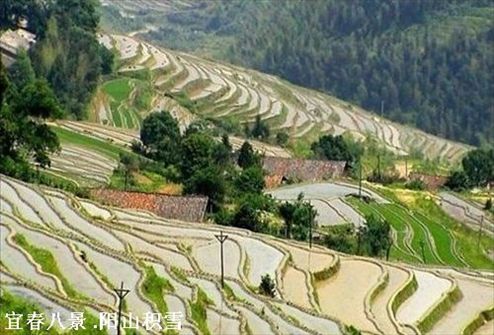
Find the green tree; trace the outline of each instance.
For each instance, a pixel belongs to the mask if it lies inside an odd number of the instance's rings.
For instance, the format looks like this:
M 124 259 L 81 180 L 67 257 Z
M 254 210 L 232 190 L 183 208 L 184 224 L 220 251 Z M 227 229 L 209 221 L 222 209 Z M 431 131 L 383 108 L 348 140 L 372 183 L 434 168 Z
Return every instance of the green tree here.
M 251 136 L 257 139 L 261 139 L 263 140 L 269 138 L 270 134 L 270 130 L 268 125 L 263 121 L 262 120 L 259 114 L 256 116 L 254 125 L 250 133 Z
M 478 149 L 468 152 L 467 154 L 462 160 L 463 169 L 469 180 L 473 186 L 484 186 L 490 181 L 494 181 L 494 149 Z
M 16 28 L 20 18 L 26 18 L 28 22 L 28 29 L 36 33 L 40 32 L 46 20 L 46 10 L 45 5 L 37 1 L 27 0 L 2 0 L 0 7 L 0 28 Z
M 363 234 L 363 243 L 366 247 L 368 256 L 379 256 L 384 254 L 392 242 L 391 232 L 391 228 L 389 222 L 374 215 L 369 215 L 365 217 L 366 223 L 366 228 Z
M 285 148 L 289 141 L 289 136 L 286 132 L 282 131 L 281 131 L 276 134 L 276 143 L 280 146 Z
M 316 158 L 322 159 L 342 161 L 346 161 L 352 167 L 358 160 L 361 153 L 357 146 L 351 145 L 348 142 L 344 137 L 340 135 L 336 136 L 330 135 L 325 135 L 320 137 L 318 141 L 313 143 L 311 146 L 311 150 L 312 150 Z
M 232 147 L 230 143 L 227 135 L 223 135 L 222 137 L 222 141 L 216 145 L 215 146 L 213 150 L 213 158 L 217 165 L 226 167 L 231 165 L 232 163 Z
M 293 238 L 303 241 L 307 240 L 309 237 L 309 230 L 315 228 L 315 220 L 317 213 L 312 204 L 308 201 L 303 200 L 303 197 L 299 197 L 297 201 L 297 207 L 294 212 L 293 217 L 293 226 L 292 230 Z
M 56 152 L 59 148 L 59 142 L 57 137 L 44 122 L 48 118 L 62 114 L 61 110 L 53 93 L 45 81 L 39 80 L 34 81 L 21 88 L 11 87 L 9 90 L 9 82 L 4 68 L 0 60 L 0 96 L 1 100 L 0 115 L 0 172 L 25 179 L 28 178 L 30 168 L 28 162 L 31 157 L 41 167 L 50 166 L 49 154 Z
M 6 95 L 7 91 L 9 87 L 9 81 L 4 67 L 1 58 L 0 59 L 0 108 L 2 108 L 3 107 L 5 102 L 4 99 Z
M 247 193 L 242 197 L 237 199 L 238 206 L 236 209 L 231 222 L 234 226 L 247 229 L 256 232 L 268 232 L 268 228 L 266 224 L 262 219 L 262 213 L 273 212 L 276 207 L 275 201 L 270 197 L 263 194 Z
M 222 144 L 229 150 L 230 153 L 233 149 L 233 148 L 230 142 L 228 134 L 227 135 L 226 133 L 222 135 L 222 141 L 221 139 Z
M 53 90 L 57 92 L 57 98 L 68 113 L 80 119 L 86 116 L 87 106 L 97 86 L 103 67 L 107 65 L 107 60 L 103 61 L 102 53 L 106 53 L 98 42 L 96 34 L 98 26 L 99 16 L 96 10 L 97 2 L 93 0 L 55 0 L 43 2 L 42 6 L 44 21 L 38 25 L 37 42 L 30 50 L 31 59 L 37 76 L 45 78 Z M 31 1 L 31 3 L 41 3 L 38 1 Z
M 454 171 L 448 178 L 447 182 L 446 182 L 445 186 L 455 191 L 461 191 L 469 188 L 470 187 L 470 183 L 468 177 L 464 171 Z
M 129 183 L 133 183 L 133 174 L 139 170 L 139 161 L 135 155 L 125 154 L 120 153 L 120 168 L 122 171 L 124 175 L 124 189 L 127 190 L 128 186 Z
M 285 237 L 287 238 L 291 238 L 291 232 L 293 224 L 295 211 L 297 208 L 295 204 L 288 202 L 283 202 L 279 207 L 279 212 L 285 223 Z
M 17 88 L 20 89 L 26 86 L 30 83 L 34 82 L 35 78 L 35 73 L 28 55 L 25 50 L 20 50 L 17 55 L 16 61 L 12 65 L 8 70 L 9 74 L 9 78 L 12 85 Z
M 261 162 L 261 160 L 258 154 L 254 152 L 254 150 L 252 146 L 249 142 L 245 141 L 242 145 L 239 151 L 238 161 L 237 162 L 239 166 L 245 169 L 246 168 L 254 166 L 260 166 Z
M 490 197 L 488 200 L 487 198 L 484 208 L 486 210 L 491 210 L 493 207 L 492 199 Z
M 209 197 L 209 209 L 215 212 L 220 209 L 221 206 L 224 202 L 225 196 L 227 192 L 227 185 L 221 170 L 214 166 L 210 166 L 198 170 L 193 173 L 191 177 L 186 180 L 184 184 L 184 193 L 189 194 L 197 194 L 204 195 Z
M 173 165 L 178 163 L 180 158 L 180 148 L 181 136 L 177 121 L 173 118 L 169 112 L 161 111 L 163 112 L 153 113 L 144 119 L 141 129 L 140 138 L 144 147 L 147 156 L 166 165 Z
M 284 202 L 278 206 L 278 211 L 285 223 L 285 233 L 287 238 L 293 237 L 294 239 L 301 240 L 306 240 L 309 233 L 310 226 L 314 224 L 317 212 L 309 201 L 305 201 L 303 193 L 300 193 L 295 202 Z
M 276 286 L 273 279 L 271 278 L 269 274 L 266 274 L 261 277 L 261 281 L 258 289 L 260 294 L 265 295 L 271 297 L 275 297 L 276 295 Z
M 106 49 L 106 47 L 102 46 L 100 46 L 101 67 L 102 74 L 106 75 L 112 73 L 115 65 L 115 54 L 110 50 Z
M 232 222 L 233 225 L 240 228 L 248 229 L 255 232 L 260 232 L 262 229 L 259 212 L 257 208 L 251 203 L 245 201 L 240 204 L 233 217 Z
M 324 243 L 328 248 L 342 252 L 350 254 L 354 253 L 357 243 L 355 235 L 355 231 L 353 225 L 349 224 L 340 225 L 330 226 L 326 228 L 324 236 Z
M 264 178 L 264 174 L 261 168 L 254 166 L 245 169 L 237 175 L 234 181 L 235 190 L 240 195 L 248 193 L 252 193 L 261 194 L 265 186 Z
M 204 133 L 199 132 L 195 132 L 183 138 L 181 145 L 181 152 L 182 156 L 181 167 L 182 175 L 186 179 L 193 175 L 195 171 L 204 169 L 215 164 L 213 157 L 214 149 L 216 145 L 212 137 Z

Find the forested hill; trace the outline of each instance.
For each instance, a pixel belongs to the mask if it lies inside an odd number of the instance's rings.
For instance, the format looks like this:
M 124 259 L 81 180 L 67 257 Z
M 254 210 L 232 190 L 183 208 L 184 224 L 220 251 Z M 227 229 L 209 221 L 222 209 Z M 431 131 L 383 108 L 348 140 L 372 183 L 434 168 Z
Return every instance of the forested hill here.
M 111 71 L 113 56 L 109 51 L 98 43 L 96 35 L 99 25 L 99 15 L 97 11 L 98 0 L 47 0 L 43 1 L 25 0 L 0 0 L 0 34 L 7 29 L 16 29 L 20 19 L 26 19 L 28 23 L 27 29 L 36 34 L 36 43 L 29 51 L 28 57 L 21 56 L 16 65 L 9 69 L 11 77 L 23 79 L 13 83 L 19 89 L 26 84 L 30 77 L 46 80 L 53 91 L 68 117 L 82 119 L 86 117 L 87 105 L 97 86 L 100 76 Z
M 276 73 L 296 83 L 329 91 L 342 98 L 353 101 L 368 109 L 380 112 L 382 100 L 384 114 L 394 120 L 413 124 L 422 129 L 437 135 L 477 145 L 483 140 L 494 143 L 494 78 L 493 74 L 494 64 L 494 7 L 482 8 L 472 5 L 460 7 L 445 1 L 368 1 L 326 1 L 288 1 L 268 15 L 259 16 L 258 22 L 251 22 L 232 49 L 232 56 L 264 71 Z
M 413 125 L 433 134 L 476 145 L 494 143 L 494 75 L 494 4 L 489 0 L 456 1 L 452 0 L 376 0 L 252 1 L 234 1 L 226 0 L 196 5 L 184 10 L 170 12 L 165 20 L 152 22 L 159 29 L 148 33 L 147 37 L 160 41 L 168 46 L 209 52 L 239 64 L 279 75 L 297 84 L 323 90 L 372 110 L 397 121 Z

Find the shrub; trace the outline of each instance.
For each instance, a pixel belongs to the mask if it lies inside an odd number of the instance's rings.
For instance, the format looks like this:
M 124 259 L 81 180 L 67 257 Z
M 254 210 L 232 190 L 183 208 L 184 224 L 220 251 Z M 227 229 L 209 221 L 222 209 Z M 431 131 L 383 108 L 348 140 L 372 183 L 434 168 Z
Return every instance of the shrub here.
M 271 278 L 269 274 L 266 274 L 261 278 L 261 282 L 258 289 L 260 294 L 265 295 L 271 297 L 275 297 L 276 295 L 276 290 L 274 281 Z
M 367 181 L 372 182 L 379 183 L 383 185 L 389 185 L 396 182 L 399 182 L 401 179 L 399 175 L 395 173 L 382 173 L 380 174 L 376 172 L 375 169 L 367 179 Z
M 423 181 L 418 179 L 413 179 L 415 180 L 410 181 L 405 184 L 405 186 L 407 189 L 416 190 L 425 190 L 426 186 L 424 182 Z
M 461 191 L 470 188 L 470 184 L 469 179 L 466 173 L 462 171 L 454 171 L 449 177 L 445 185 L 447 187 L 452 190 L 457 191 Z
M 285 132 L 283 131 L 276 133 L 276 142 L 279 146 L 284 147 L 288 144 L 289 139 L 289 135 Z
M 356 248 L 356 244 L 355 233 L 352 225 L 348 224 L 340 225 L 330 226 L 326 229 L 326 233 L 324 237 L 324 244 L 329 248 L 338 251 L 346 253 L 352 253 Z

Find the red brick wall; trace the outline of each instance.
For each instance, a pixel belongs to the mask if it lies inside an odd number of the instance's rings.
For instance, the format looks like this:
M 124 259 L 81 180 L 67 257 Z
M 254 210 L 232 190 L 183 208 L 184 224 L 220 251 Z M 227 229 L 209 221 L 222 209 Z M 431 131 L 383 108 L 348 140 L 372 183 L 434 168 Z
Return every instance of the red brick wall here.
M 98 200 L 109 205 L 125 208 L 140 209 L 152 212 L 162 217 L 170 219 L 174 219 L 193 222 L 199 222 L 203 221 L 208 201 L 208 197 L 196 196 L 185 197 L 177 196 L 171 196 L 153 193 L 129 192 L 105 189 L 93 189 L 90 194 Z

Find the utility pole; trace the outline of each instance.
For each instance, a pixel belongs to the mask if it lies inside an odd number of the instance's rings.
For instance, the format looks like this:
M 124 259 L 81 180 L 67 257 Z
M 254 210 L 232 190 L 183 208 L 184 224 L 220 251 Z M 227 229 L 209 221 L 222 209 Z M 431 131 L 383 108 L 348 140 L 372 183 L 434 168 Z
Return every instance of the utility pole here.
M 224 260 L 223 245 L 226 240 L 227 240 L 228 236 L 223 234 L 223 231 L 220 231 L 220 234 L 216 234 L 215 237 L 220 243 L 220 247 L 221 267 L 221 283 L 223 289 L 224 287 Z
M 393 244 L 393 240 L 391 240 L 387 248 L 386 253 L 386 261 L 389 261 L 389 257 L 391 249 Z
M 424 244 L 425 244 L 423 240 L 422 240 L 418 243 L 420 243 L 420 245 L 423 261 L 425 265 L 426 261 L 426 260 L 424 248 Z
M 480 245 L 482 234 L 484 218 L 484 215 L 481 216 L 481 217 L 479 233 L 478 238 L 477 245 L 477 249 L 480 249 Z
M 360 158 L 359 165 L 359 199 L 363 198 L 362 197 L 362 163 Z
M 383 117 L 384 105 L 384 100 L 381 100 L 381 114 L 380 112 L 381 117 Z
M 314 220 L 311 212 L 311 216 L 309 224 L 309 247 L 311 250 L 312 246 L 312 232 L 313 220 Z
M 361 240 L 363 232 L 363 226 L 359 226 L 357 230 L 357 255 L 360 255 L 361 244 Z
M 124 288 L 123 280 L 119 289 L 114 289 L 114 291 L 117 295 L 119 299 L 118 310 L 117 329 L 117 335 L 121 335 L 121 327 L 120 329 L 121 321 L 121 317 L 123 305 L 123 300 L 130 291 L 131 290 L 125 289 Z
M 378 154 L 377 157 L 377 162 L 378 176 L 380 182 L 381 180 L 381 165 L 380 154 Z
M 405 180 L 408 180 L 408 156 L 405 156 Z

